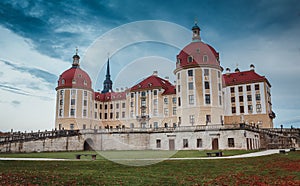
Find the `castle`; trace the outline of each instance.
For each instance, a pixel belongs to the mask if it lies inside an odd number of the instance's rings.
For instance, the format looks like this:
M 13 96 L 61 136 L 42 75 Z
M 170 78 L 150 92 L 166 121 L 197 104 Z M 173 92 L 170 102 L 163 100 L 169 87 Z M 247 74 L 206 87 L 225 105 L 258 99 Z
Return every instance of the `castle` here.
M 72 67 L 61 74 L 58 81 L 57 91 L 55 128 L 59 129 L 74 130 L 81 129 L 150 128 L 156 129 L 158 128 L 221 125 L 244 123 L 253 126 L 261 128 L 273 128 L 273 120 L 276 116 L 272 110 L 271 95 L 271 85 L 266 77 L 260 75 L 255 72 L 254 64 L 250 66 L 250 70 L 241 72 L 238 68 L 232 73 L 228 67 L 226 73 L 222 74 L 223 69 L 220 64 L 219 53 L 211 46 L 201 41 L 199 25 L 195 24 L 192 28 L 192 41 L 180 51 L 176 58 L 177 59 L 174 73 L 176 77 L 176 81 L 174 85 L 167 79 L 159 77 L 157 71 L 137 84 L 126 90 L 114 92 L 112 87 L 113 83 L 110 76 L 110 72 L 109 59 L 107 62 L 106 76 L 102 92 L 97 92 L 92 89 L 92 82 L 88 74 L 84 70 L 80 68 L 80 56 L 76 53 L 73 57 L 73 62 Z

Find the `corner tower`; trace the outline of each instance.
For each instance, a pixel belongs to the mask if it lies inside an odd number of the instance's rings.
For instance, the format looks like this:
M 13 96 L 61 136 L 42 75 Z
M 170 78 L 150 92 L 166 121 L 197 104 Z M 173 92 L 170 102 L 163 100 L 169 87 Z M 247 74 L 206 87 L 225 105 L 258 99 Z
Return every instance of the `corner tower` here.
M 222 85 L 222 77 L 221 73 L 223 69 L 220 65 L 219 54 L 213 47 L 201 41 L 200 32 L 200 28 L 196 22 L 192 29 L 193 33 L 192 42 L 182 49 L 177 56 L 176 69 L 173 71 L 176 76 L 176 82 L 177 108 L 178 125 L 183 126 L 207 125 L 216 124 L 223 124 L 224 116 Z

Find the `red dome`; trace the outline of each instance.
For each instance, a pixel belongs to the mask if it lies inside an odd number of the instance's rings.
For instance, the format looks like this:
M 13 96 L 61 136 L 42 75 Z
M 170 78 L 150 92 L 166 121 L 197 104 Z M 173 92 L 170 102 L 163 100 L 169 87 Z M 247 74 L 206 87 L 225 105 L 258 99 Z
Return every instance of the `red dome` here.
M 214 48 L 207 44 L 202 42 L 203 41 L 193 41 L 181 50 L 179 54 L 177 56 L 176 71 L 182 68 L 186 68 L 197 67 L 201 66 L 202 67 L 206 67 L 204 66 L 211 67 L 221 69 L 219 59 L 219 54 Z
M 73 88 L 88 89 L 92 90 L 91 81 L 89 75 L 78 66 L 74 66 L 72 67 L 61 74 L 58 81 L 58 85 L 56 89 L 56 90 L 64 88 Z

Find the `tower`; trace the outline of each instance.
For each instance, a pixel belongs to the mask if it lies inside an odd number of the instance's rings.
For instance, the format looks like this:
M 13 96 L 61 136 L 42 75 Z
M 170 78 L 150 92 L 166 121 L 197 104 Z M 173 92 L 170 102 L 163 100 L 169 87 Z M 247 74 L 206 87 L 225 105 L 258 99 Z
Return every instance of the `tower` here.
M 112 85 L 113 83 L 111 79 L 110 78 L 110 71 L 109 60 L 108 58 L 107 65 L 106 74 L 106 78 L 103 83 L 103 90 L 100 92 L 103 93 L 112 92 Z
M 176 69 L 173 71 L 176 76 L 176 82 L 177 108 L 178 125 L 183 126 L 207 125 L 214 124 L 223 124 L 224 116 L 223 102 L 222 85 L 222 78 L 221 73 L 223 69 L 220 65 L 219 54 L 213 47 L 201 41 L 200 32 L 200 28 L 196 22 L 192 29 L 193 34 L 191 43 L 184 47 L 177 56 Z

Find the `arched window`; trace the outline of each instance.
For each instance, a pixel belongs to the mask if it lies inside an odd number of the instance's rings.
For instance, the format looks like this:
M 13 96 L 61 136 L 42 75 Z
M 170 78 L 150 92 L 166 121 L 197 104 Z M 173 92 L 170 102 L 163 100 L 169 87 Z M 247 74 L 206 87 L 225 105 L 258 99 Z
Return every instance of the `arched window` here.
M 65 79 L 62 79 L 61 82 L 62 85 L 66 84 L 65 83 Z
M 177 64 L 180 64 L 181 63 L 181 59 L 179 58 L 177 58 Z
M 76 84 L 76 80 L 74 79 L 72 79 L 72 84 Z
M 208 57 L 209 56 L 205 55 L 203 57 L 203 62 L 208 62 Z
M 87 82 L 84 78 L 84 85 L 87 85 Z
M 188 56 L 188 62 L 192 62 L 193 61 L 193 57 L 192 56 Z

